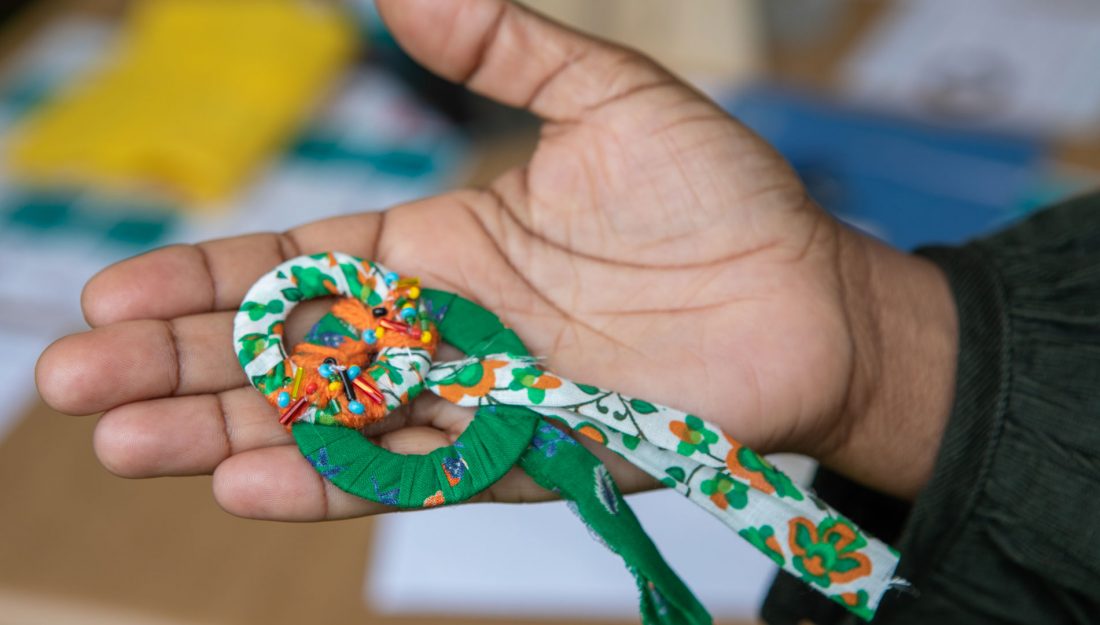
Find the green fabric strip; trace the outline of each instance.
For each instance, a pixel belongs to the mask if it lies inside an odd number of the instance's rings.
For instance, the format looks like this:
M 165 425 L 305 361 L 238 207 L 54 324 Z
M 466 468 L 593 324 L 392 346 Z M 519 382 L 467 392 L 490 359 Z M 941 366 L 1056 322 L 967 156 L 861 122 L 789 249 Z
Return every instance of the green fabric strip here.
M 499 317 L 482 307 L 466 299 L 451 293 L 430 289 L 423 289 L 421 296 L 438 326 L 442 337 L 450 344 L 468 355 L 482 356 L 497 353 L 504 353 L 514 356 L 526 356 L 531 354 L 513 331 L 505 326 Z
M 711 617 L 690 590 L 667 564 L 623 497 L 603 463 L 570 436 L 544 419 L 540 419 L 538 428 L 529 451 L 521 457 L 520 466 L 541 486 L 554 491 L 571 503 L 575 511 L 590 530 L 607 548 L 621 557 L 635 578 L 640 594 L 642 623 L 665 625 L 702 625 L 711 623 Z
M 580 518 L 608 549 L 622 557 L 627 567 L 634 576 L 639 589 L 642 621 L 647 625 L 704 625 L 712 622 L 711 617 L 690 590 L 667 564 L 623 498 L 612 477 L 599 459 L 567 434 L 528 408 L 508 405 L 494 405 L 482 409 L 524 423 L 529 420 L 539 424 L 527 452 L 520 457 L 519 466 L 541 486 L 555 492 L 571 503 Z M 475 356 L 504 353 L 514 356 L 527 356 L 529 352 L 512 330 L 505 327 L 499 318 L 478 305 L 452 294 L 426 289 L 422 293 L 436 313 L 441 335 L 445 340 L 468 355 Z
M 639 588 L 641 621 L 647 625 L 704 625 L 713 622 L 706 610 L 665 561 L 623 498 L 603 462 L 567 434 L 525 406 L 493 405 L 479 408 L 471 424 L 453 445 L 422 455 L 399 455 L 380 448 L 352 429 L 331 425 L 297 423 L 291 428 L 301 452 L 325 478 L 341 489 L 361 497 L 392 506 L 414 508 L 455 503 L 469 499 L 491 485 L 517 464 L 541 486 L 557 493 L 568 502 L 598 540 L 623 559 Z M 507 354 L 522 357 L 530 354 L 517 335 L 488 310 L 452 293 L 423 288 L 421 296 L 443 340 L 469 355 Z M 333 321 L 328 314 L 317 325 L 330 328 Z
M 436 449 L 425 455 L 401 455 L 378 447 L 358 432 L 341 426 L 300 423 L 294 424 L 292 431 L 301 452 L 334 485 L 352 494 L 381 503 L 406 508 L 413 508 L 464 501 L 476 495 L 501 478 L 523 454 L 533 433 L 536 419 L 515 419 L 506 414 L 479 409 L 474 420 L 453 445 Z
M 395 454 L 377 446 L 357 432 L 340 426 L 298 422 L 291 428 L 301 453 L 333 484 L 349 493 L 383 504 L 406 508 L 418 508 L 468 500 L 494 483 L 516 464 L 528 446 L 538 421 L 536 413 L 523 411 L 520 418 L 506 410 L 490 412 L 483 408 L 478 410 L 470 425 L 454 444 L 423 455 Z M 504 352 L 527 356 L 527 350 L 512 331 L 506 328 L 497 316 L 470 301 L 447 292 L 424 289 L 421 295 L 444 340 L 463 351 L 481 354 Z M 343 325 L 336 317 L 327 313 L 315 326 L 319 331 Z

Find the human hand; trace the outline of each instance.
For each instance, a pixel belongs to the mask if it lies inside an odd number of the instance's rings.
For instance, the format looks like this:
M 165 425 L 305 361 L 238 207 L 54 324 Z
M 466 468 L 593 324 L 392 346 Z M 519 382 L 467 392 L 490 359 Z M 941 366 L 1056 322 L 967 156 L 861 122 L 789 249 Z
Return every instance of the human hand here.
M 526 107 L 546 121 L 530 162 L 501 176 L 486 189 L 458 191 L 393 209 L 320 221 L 280 234 L 261 234 L 162 249 L 112 266 L 88 282 L 82 302 L 91 331 L 60 339 L 42 355 L 36 372 L 40 393 L 52 407 L 74 415 L 106 411 L 95 431 L 96 452 L 110 471 L 136 477 L 214 472 L 214 494 L 225 510 L 248 517 L 307 520 L 363 515 L 385 508 L 334 489 L 304 460 L 263 397 L 249 386 L 232 350 L 232 318 L 248 286 L 278 263 L 298 255 L 334 249 L 377 261 L 430 285 L 464 294 L 500 315 L 553 372 L 696 413 L 760 452 L 800 451 L 883 490 L 911 496 L 927 477 L 953 385 L 954 314 L 941 275 L 927 263 L 890 250 L 837 224 L 809 199 L 796 176 L 770 147 L 702 96 L 636 53 L 587 38 L 501 0 L 379 1 L 381 13 L 404 49 L 434 72 L 509 105 Z M 454 440 L 471 418 L 464 410 L 421 397 L 403 427 L 381 435 L 382 445 L 401 453 L 421 453 Z M 525 502 L 551 496 L 515 470 L 482 498 Z M 607 460 L 626 491 L 654 484 L 620 460 Z

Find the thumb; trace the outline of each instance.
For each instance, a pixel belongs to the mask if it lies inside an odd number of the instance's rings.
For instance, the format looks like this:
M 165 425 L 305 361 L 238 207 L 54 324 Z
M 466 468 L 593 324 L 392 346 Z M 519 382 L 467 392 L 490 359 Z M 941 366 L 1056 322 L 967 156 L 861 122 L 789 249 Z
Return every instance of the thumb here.
M 444 78 L 465 84 L 472 90 L 508 105 L 525 108 L 545 119 L 553 121 L 576 120 L 625 95 L 658 86 L 689 89 L 669 73 L 639 53 L 579 33 L 507 0 L 378 0 L 377 5 L 384 20 L 397 40 L 412 57 Z

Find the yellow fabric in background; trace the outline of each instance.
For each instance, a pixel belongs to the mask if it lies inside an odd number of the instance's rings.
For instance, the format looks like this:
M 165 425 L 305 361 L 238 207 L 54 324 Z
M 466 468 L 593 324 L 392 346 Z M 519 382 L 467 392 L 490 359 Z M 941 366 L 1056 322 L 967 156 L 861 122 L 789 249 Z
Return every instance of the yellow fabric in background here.
M 103 68 L 77 83 L 30 118 L 18 129 L 8 158 L 12 172 L 21 177 L 74 180 L 116 188 L 151 188 L 198 201 L 220 200 L 237 188 L 250 172 L 290 136 L 349 59 L 356 43 L 354 30 L 344 14 L 330 4 L 292 0 L 142 0 L 135 2 L 119 52 Z

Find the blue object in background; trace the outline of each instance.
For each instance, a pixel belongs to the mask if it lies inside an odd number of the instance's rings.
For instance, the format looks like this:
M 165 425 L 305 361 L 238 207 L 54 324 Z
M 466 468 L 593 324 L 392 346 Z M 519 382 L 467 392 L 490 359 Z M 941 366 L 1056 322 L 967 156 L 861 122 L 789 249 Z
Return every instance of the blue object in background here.
M 791 162 L 818 203 L 843 220 L 904 250 L 931 243 L 956 244 L 1011 223 L 1033 209 L 1040 202 L 1049 201 L 1072 190 L 1052 183 L 1046 171 L 1045 147 L 1034 139 L 991 135 L 936 127 L 843 107 L 811 96 L 773 88 L 759 87 L 738 93 L 728 104 L 727 109 L 778 149 Z

